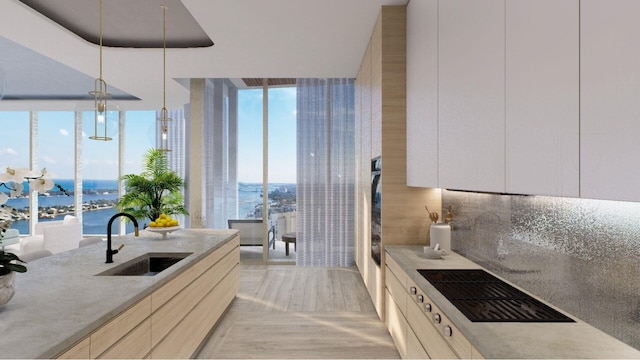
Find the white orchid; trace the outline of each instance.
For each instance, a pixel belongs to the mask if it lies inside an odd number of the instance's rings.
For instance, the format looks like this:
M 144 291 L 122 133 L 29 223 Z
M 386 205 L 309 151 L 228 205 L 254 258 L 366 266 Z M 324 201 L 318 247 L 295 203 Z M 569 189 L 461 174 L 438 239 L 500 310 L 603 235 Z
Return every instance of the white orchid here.
M 22 182 L 15 182 L 11 184 L 10 195 L 10 197 L 15 197 L 21 194 L 24 190 L 24 186 Z
M 9 190 L 9 196 L 4 192 L 0 192 L 0 205 L 5 204 L 9 198 L 18 196 L 22 194 L 24 190 L 24 181 L 28 181 L 29 185 L 30 191 L 37 191 L 40 193 L 44 193 L 50 190 L 54 187 L 54 183 L 48 176 L 46 168 L 42 168 L 40 171 L 32 170 L 25 168 L 6 167 L 4 172 L 0 173 L 0 186 Z
M 24 168 L 20 168 L 6 167 L 4 172 L 0 174 L 0 182 L 4 183 L 13 182 L 20 182 L 24 181 L 24 177 L 29 173 L 29 169 Z
M 29 181 L 29 186 L 30 190 L 39 192 L 41 194 L 46 192 L 50 190 L 54 187 L 54 183 L 51 179 L 45 178 L 37 178 Z

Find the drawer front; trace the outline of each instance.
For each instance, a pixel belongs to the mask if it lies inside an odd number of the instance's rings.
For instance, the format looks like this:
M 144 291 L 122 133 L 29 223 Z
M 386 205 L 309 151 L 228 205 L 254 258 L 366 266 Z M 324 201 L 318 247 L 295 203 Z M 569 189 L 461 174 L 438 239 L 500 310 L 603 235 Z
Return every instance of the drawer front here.
M 401 283 L 392 271 L 389 271 L 388 266 L 385 278 L 385 283 L 386 287 L 395 301 L 400 310 L 402 314 L 406 317 L 407 291 L 405 290 L 406 286 Z
M 388 290 L 384 292 L 386 296 L 385 309 L 386 316 L 385 320 L 387 328 L 393 339 L 400 354 L 403 359 L 408 357 L 407 354 L 407 322 L 389 291 Z
M 239 278 L 239 265 L 236 265 L 233 269 L 229 271 L 220 283 L 206 295 L 198 305 L 164 338 L 162 342 L 152 349 L 151 358 L 159 359 L 160 358 L 188 358 L 192 357 L 199 346 L 220 318 L 235 297 L 238 290 Z
M 62 359 L 85 359 L 90 358 L 90 337 L 86 337 L 86 338 L 77 343 L 67 350 L 58 356 L 57 358 Z
M 151 298 L 147 297 L 142 300 L 91 334 L 90 338 L 91 344 L 90 351 L 92 359 L 100 356 L 110 347 L 121 339 L 151 315 Z
M 388 252 L 385 257 L 386 266 L 391 270 L 402 285 L 404 289 L 405 288 L 408 280 L 407 276 L 400 266 L 397 263 L 392 257 L 388 255 Z
M 444 340 L 455 352 L 460 358 L 471 358 L 471 351 L 472 345 L 457 329 L 446 315 L 434 304 L 432 300 L 421 291 L 417 289 L 416 295 L 411 298 L 414 301 L 409 301 L 409 303 L 413 302 L 422 313 L 424 318 L 426 318 L 433 326 L 436 330 L 440 339 Z M 425 347 L 430 354 L 429 348 Z
M 204 259 L 183 272 L 175 278 L 153 293 L 154 299 L 152 306 L 152 312 L 154 312 L 193 281 L 211 266 L 220 260 L 235 248 L 239 246 L 239 237 L 236 237 L 224 245 L 220 248 L 215 250 Z
M 233 268 L 238 264 L 237 247 L 236 250 L 229 253 L 220 261 L 215 264 L 178 294 L 176 295 L 163 306 L 152 314 L 152 325 L 153 329 L 151 345 L 156 346 L 189 312 L 210 290 L 216 286 L 227 273 L 229 269 Z M 155 301 L 155 292 L 152 296 L 153 301 Z
M 408 359 L 430 359 L 429 355 L 425 350 L 415 334 L 411 328 L 407 327 L 408 328 L 407 333 L 407 337 L 406 342 L 407 346 L 406 357 Z
M 133 359 L 147 357 L 151 349 L 150 343 L 151 331 L 151 324 L 150 319 L 147 319 L 139 325 L 106 351 L 101 354 L 99 358 L 112 359 Z
M 408 313 L 408 317 L 407 317 L 409 325 L 428 354 L 430 358 L 445 359 L 457 359 L 458 356 L 451 348 L 443 338 L 438 330 L 422 309 L 419 304 L 414 301 L 409 301 L 407 307 Z
M 453 324 L 449 318 L 445 315 L 442 312 L 437 306 L 433 305 L 433 312 L 441 315 L 441 320 L 439 328 L 441 334 L 445 340 L 461 358 L 472 358 L 472 345 Z M 425 301 L 432 302 L 429 298 L 425 296 Z

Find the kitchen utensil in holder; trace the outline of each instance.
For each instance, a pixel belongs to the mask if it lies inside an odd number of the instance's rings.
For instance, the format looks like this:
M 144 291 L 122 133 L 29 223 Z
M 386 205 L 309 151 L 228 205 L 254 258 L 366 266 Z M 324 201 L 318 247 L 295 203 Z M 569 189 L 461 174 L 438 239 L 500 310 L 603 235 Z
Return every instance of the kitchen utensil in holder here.
M 430 241 L 431 247 L 436 246 L 434 245 L 439 244 L 440 249 L 451 251 L 451 225 L 444 223 L 432 223 L 430 229 Z

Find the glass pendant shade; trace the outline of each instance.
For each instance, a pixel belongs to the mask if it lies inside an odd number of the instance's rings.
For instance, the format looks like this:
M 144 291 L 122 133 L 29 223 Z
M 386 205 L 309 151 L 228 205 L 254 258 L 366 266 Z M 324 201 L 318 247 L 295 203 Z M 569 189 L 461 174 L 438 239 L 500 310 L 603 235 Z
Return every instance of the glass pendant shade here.
M 101 78 L 97 78 L 94 83 L 94 91 L 88 93 L 94 97 L 94 135 L 89 137 L 89 139 L 107 141 L 112 140 L 112 138 L 107 136 L 107 102 L 110 95 L 107 90 L 107 83 Z

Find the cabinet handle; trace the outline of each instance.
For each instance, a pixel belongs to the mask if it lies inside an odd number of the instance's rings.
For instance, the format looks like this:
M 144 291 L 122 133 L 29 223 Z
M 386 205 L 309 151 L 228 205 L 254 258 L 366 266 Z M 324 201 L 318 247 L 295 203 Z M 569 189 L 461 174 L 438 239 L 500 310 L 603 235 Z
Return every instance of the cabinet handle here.
M 410 287 L 410 291 L 411 295 L 416 295 L 417 293 L 417 288 L 415 287 Z
M 424 302 L 424 298 L 423 295 L 417 295 L 417 297 L 416 298 L 418 303 L 422 303 Z
M 432 315 L 432 318 L 434 322 L 439 324 L 441 321 L 441 315 L 438 313 L 436 313 Z
M 446 337 L 451 337 L 452 335 L 452 330 L 451 326 L 447 325 L 444 325 L 442 329 L 443 335 Z
M 426 312 L 432 312 L 432 305 L 430 303 L 426 303 L 424 306 L 425 313 Z

